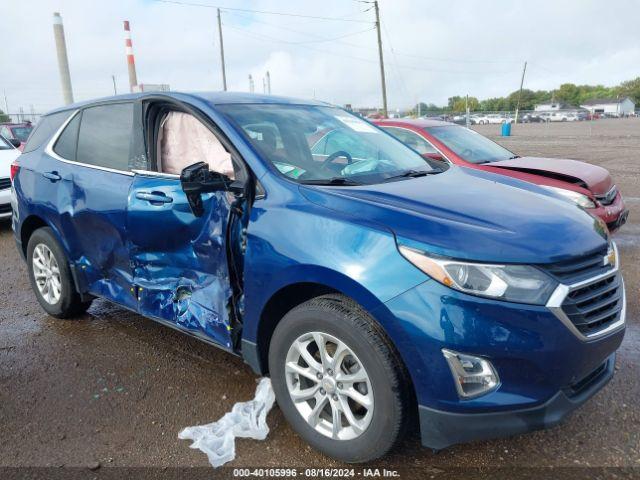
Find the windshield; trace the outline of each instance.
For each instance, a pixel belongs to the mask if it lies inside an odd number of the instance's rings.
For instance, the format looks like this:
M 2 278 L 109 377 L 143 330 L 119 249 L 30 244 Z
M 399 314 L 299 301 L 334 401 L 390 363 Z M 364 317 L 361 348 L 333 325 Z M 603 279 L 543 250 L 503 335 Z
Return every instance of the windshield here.
M 440 127 L 427 127 L 425 130 L 439 140 L 460 157 L 466 161 L 477 164 L 493 162 L 515 158 L 518 157 L 508 150 L 474 131 L 460 126 L 442 126 Z
M 33 129 L 33 127 L 31 126 L 22 126 L 20 127 L 12 127 L 11 130 L 15 138 L 19 140 L 24 143 L 28 138 L 29 135 Z
M 217 107 L 244 132 L 246 137 L 264 157 L 268 160 L 285 176 L 301 183 L 364 184 L 378 183 L 393 178 L 399 178 L 409 172 L 434 172 L 433 168 L 417 153 L 400 142 L 367 122 L 338 108 L 318 106 L 267 104 L 230 104 Z

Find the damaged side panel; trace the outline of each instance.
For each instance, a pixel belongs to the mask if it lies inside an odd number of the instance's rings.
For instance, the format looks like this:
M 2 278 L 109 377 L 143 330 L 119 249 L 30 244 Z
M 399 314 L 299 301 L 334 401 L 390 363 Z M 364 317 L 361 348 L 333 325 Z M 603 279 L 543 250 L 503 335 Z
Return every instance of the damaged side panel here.
M 139 313 L 169 322 L 179 328 L 199 336 L 203 335 L 227 348 L 232 348 L 231 334 L 234 327 L 235 315 L 231 307 L 232 290 L 227 259 L 226 233 L 230 215 L 230 204 L 225 193 L 203 194 L 204 216 L 196 217 L 191 211 L 186 196 L 182 190 L 179 179 L 136 175 L 129 196 L 127 227 L 134 281 L 132 293 L 137 299 Z M 166 198 L 162 201 L 150 201 L 149 198 L 149 194 Z
M 128 251 L 126 243 L 125 218 L 127 194 L 132 177 L 119 173 L 101 172 L 99 183 L 95 181 L 95 170 L 88 167 L 78 166 L 70 170 L 69 176 L 73 181 L 61 181 L 58 188 L 59 205 L 66 205 L 60 216 L 61 228 L 71 240 L 73 252 L 80 252 L 80 256 L 72 259 L 80 290 L 114 300 L 130 308 L 135 308 L 135 301 L 131 299 L 128 293 L 132 280 Z M 67 192 L 67 186 L 73 190 Z

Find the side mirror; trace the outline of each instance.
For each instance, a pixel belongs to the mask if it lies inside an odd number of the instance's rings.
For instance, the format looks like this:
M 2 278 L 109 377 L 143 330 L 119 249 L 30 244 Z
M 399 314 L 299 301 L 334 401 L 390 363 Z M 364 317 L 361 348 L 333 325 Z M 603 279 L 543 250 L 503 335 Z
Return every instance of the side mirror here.
M 426 153 L 422 154 L 422 156 L 423 158 L 433 160 L 444 162 L 445 160 L 443 156 L 441 154 L 437 153 Z
M 201 194 L 220 191 L 230 191 L 236 193 L 241 193 L 243 189 L 241 185 L 231 179 L 222 173 L 210 171 L 207 163 L 203 162 L 198 162 L 183 169 L 180 176 L 181 186 L 186 195 L 193 214 L 197 217 L 203 216 L 204 211 Z
M 13 138 L 8 140 L 10 144 L 16 148 L 18 148 L 21 146 L 21 142 L 19 139 Z

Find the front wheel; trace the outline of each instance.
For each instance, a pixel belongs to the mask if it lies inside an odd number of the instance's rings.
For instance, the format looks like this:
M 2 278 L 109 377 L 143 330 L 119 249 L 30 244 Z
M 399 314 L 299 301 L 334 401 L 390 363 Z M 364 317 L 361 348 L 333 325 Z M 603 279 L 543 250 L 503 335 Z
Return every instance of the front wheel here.
M 392 345 L 379 325 L 355 303 L 340 295 L 327 295 L 310 300 L 291 310 L 279 323 L 272 337 L 269 353 L 269 368 L 278 404 L 292 427 L 313 447 L 335 458 L 348 462 L 364 462 L 378 458 L 387 453 L 402 436 L 410 409 L 410 383 L 406 371 Z

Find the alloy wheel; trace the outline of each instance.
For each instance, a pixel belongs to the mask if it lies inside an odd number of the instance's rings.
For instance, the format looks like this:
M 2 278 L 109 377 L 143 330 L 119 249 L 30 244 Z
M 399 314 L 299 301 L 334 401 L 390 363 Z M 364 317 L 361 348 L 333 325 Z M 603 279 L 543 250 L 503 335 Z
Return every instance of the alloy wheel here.
M 32 266 L 36 285 L 41 296 L 48 304 L 55 305 L 60 299 L 62 290 L 60 272 L 57 260 L 47 245 L 40 243 L 34 249 L 32 259 Z
M 338 440 L 351 440 L 363 434 L 369 425 L 373 416 L 374 402 L 373 391 L 370 379 L 363 365 L 350 347 L 334 336 L 319 332 L 310 332 L 302 335 L 296 339 L 288 350 L 285 366 L 286 383 L 290 397 L 298 411 L 310 426 L 323 435 Z

